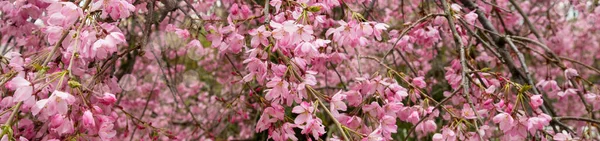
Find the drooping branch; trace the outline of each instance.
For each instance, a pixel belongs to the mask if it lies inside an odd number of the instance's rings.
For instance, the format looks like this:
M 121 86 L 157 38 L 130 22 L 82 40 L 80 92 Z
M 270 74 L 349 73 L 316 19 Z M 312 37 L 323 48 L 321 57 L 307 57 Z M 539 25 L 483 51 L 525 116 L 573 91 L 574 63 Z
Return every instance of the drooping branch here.
M 483 137 L 479 131 L 479 125 L 477 124 L 481 124 L 485 123 L 481 121 L 481 118 L 478 113 L 469 95 L 470 87 L 469 81 L 467 77 L 467 73 L 469 70 L 467 66 L 466 55 L 466 50 L 461 38 L 456 29 L 456 26 L 454 21 L 454 17 L 451 12 L 447 2 L 446 0 L 441 0 L 442 5 L 444 9 L 446 15 L 445 15 L 449 25 L 449 27 L 452 33 L 455 44 L 459 49 L 460 54 L 461 72 L 461 84 L 463 88 L 463 96 L 467 101 L 468 102 L 471 109 L 472 109 L 476 116 L 476 122 L 474 123 L 476 132 L 477 133 L 480 140 L 483 140 Z
M 591 123 L 600 125 L 600 121 L 598 120 L 586 118 L 580 117 L 570 117 L 566 116 L 568 117 L 556 117 L 553 119 L 562 120 L 567 120 L 582 121 Z

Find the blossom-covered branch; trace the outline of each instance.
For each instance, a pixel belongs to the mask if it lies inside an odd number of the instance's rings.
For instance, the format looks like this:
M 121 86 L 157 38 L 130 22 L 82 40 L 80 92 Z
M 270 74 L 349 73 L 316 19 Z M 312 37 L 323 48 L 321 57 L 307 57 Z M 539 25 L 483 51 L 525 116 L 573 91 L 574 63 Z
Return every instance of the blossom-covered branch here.
M 563 0 L 495 0 L 491 1 L 463 0 L 391 0 L 387 1 L 369 0 L 297 0 L 158 0 L 7 0 L 0 3 L 0 140 L 40 141 L 75 140 L 310 140 L 347 141 L 426 140 L 443 141 L 466 140 L 600 140 L 598 133 L 600 101 L 599 26 L 600 9 L 597 1 Z

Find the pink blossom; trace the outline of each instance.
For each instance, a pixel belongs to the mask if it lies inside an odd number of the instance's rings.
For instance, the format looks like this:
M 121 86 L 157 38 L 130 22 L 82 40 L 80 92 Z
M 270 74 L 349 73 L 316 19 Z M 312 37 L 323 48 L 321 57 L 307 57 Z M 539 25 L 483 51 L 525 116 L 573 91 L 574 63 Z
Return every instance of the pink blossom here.
M 386 115 L 380 121 L 381 126 L 383 135 L 388 139 L 392 139 L 391 134 L 393 133 L 397 133 L 397 128 L 398 128 L 396 124 L 396 118 L 392 116 Z
M 187 57 L 193 60 L 200 60 L 205 56 L 210 53 L 210 50 L 204 48 L 204 47 L 200 41 L 195 39 L 191 41 L 186 45 L 186 48 L 188 48 Z
M 68 106 L 75 102 L 75 97 L 68 93 L 63 92 L 59 91 L 54 91 L 50 97 L 46 99 L 44 99 L 37 101 L 34 107 L 32 107 L 31 111 L 34 116 L 38 114 L 42 109 L 46 109 L 42 112 L 46 114 L 44 115 L 50 116 L 56 114 L 66 114 L 69 108 Z
M 542 95 L 534 95 L 529 98 L 531 99 L 530 103 L 533 108 L 536 108 L 542 105 L 544 101 L 543 100 L 541 96 Z
M 455 12 L 460 12 L 462 8 L 461 6 L 455 3 L 451 4 L 451 10 Z
M 285 122 L 280 128 L 276 130 L 271 130 L 273 131 L 269 132 L 269 138 L 270 138 L 276 141 L 287 141 L 288 139 L 290 140 L 297 141 L 298 139 L 295 135 L 293 129 L 291 128 L 297 127 L 293 124 Z
M 268 87 L 272 89 L 267 90 L 267 94 L 265 95 L 265 99 L 268 100 L 274 100 L 278 98 L 282 95 L 287 95 L 289 92 L 289 88 L 288 90 L 289 84 L 287 81 L 281 79 L 281 78 L 276 77 L 266 84 L 267 86 Z
M 82 9 L 75 5 L 74 3 L 70 2 L 58 2 L 54 3 L 48 8 L 50 13 L 52 13 L 47 21 L 48 24 L 52 26 L 59 26 L 64 28 L 69 27 L 74 24 L 74 23 L 79 17 L 84 15 L 83 14 Z
M 284 118 L 284 111 L 283 107 L 275 103 L 273 103 L 272 102 L 271 107 L 266 107 L 260 118 L 256 124 L 255 130 L 256 132 L 260 132 L 270 128 L 272 124 L 273 123 L 277 122 L 279 120 L 283 120 Z
M 344 93 L 346 96 L 347 101 L 348 99 L 348 104 L 351 106 L 357 106 L 362 102 L 363 98 L 361 94 L 356 91 L 350 90 L 352 91 L 348 91 Z
M 294 51 L 298 53 L 299 55 L 306 56 L 313 56 L 319 53 L 317 49 L 318 46 L 316 46 L 309 42 L 303 42 L 299 44 L 298 45 Z
M 412 111 L 414 112 L 411 112 L 407 119 L 407 121 L 412 123 L 415 124 L 420 120 L 420 116 L 418 112 L 416 111 Z
M 10 61 L 8 65 L 9 66 L 15 70 L 18 71 L 22 71 L 24 70 L 25 60 L 22 58 L 20 53 L 14 52 L 9 52 L 8 54 L 7 52 L 6 58 L 10 58 Z
M 244 38 L 245 37 L 239 34 L 235 33 L 230 35 L 225 39 L 225 42 L 222 42 L 219 46 L 219 51 L 223 53 L 228 52 L 235 53 L 239 53 L 245 45 Z
M 593 93 L 587 93 L 589 94 L 585 94 L 584 96 L 586 99 L 587 100 L 592 102 L 596 102 L 600 100 L 600 98 L 597 94 Z
M 284 25 L 280 23 L 273 21 L 271 21 L 269 25 L 274 28 L 271 32 L 272 37 L 274 37 L 276 39 L 282 39 L 285 35 L 289 35 L 285 32 L 287 30 L 284 30 Z M 292 27 L 288 27 L 288 31 L 289 29 L 290 28 L 294 28 Z
M 241 14 L 243 19 L 249 18 L 252 13 L 252 12 L 248 6 L 249 5 L 242 5 L 241 8 Z
M 571 141 L 575 139 L 568 133 L 564 130 L 560 133 L 556 133 L 558 134 L 554 135 L 553 139 L 559 141 Z
M 441 38 L 439 34 L 439 32 L 438 27 L 428 26 L 427 27 L 418 29 L 417 30 L 413 32 L 413 36 L 414 36 L 417 42 L 417 43 L 422 44 L 426 46 L 430 46 L 434 44 L 432 43 L 438 42 Z
M 359 24 L 358 25 L 357 31 L 358 30 L 360 30 L 355 32 L 359 32 L 366 36 L 369 36 L 373 34 L 373 30 L 374 30 L 372 25 L 370 24 L 372 23 L 367 22 L 363 22 Z
M 579 73 L 577 72 L 578 71 L 572 68 L 567 68 L 569 69 L 566 69 L 564 73 L 566 78 L 570 79 L 574 77 L 579 76 Z
M 415 130 L 418 131 L 420 131 L 422 133 L 428 133 L 436 131 L 437 127 L 436 123 L 432 120 L 428 120 L 426 121 L 425 121 L 418 125 L 417 126 Z
M 444 138 L 442 134 L 438 133 L 434 134 L 432 137 L 432 141 L 444 141 Z
M 563 97 L 571 95 L 575 95 L 577 92 L 576 93 L 577 89 L 574 89 L 570 88 L 568 89 L 564 90 L 566 91 L 561 91 L 557 93 L 558 96 Z
M 300 129 L 302 129 L 301 133 L 304 134 L 310 134 L 314 137 L 313 138 L 317 139 L 326 132 L 322 123 L 321 119 L 317 118 L 313 118 L 315 119 L 310 119 L 307 121 L 306 122 L 307 124 L 303 126 L 300 126 Z
M 289 123 L 284 123 L 284 124 L 281 129 L 282 129 L 282 131 L 286 138 L 294 141 L 298 140 L 295 136 L 295 132 L 293 130 L 294 127 L 297 127 L 293 124 Z
M 298 125 L 305 123 L 306 123 L 311 120 L 312 120 L 312 114 L 314 110 L 314 108 L 311 104 L 306 102 L 302 102 L 300 105 L 293 108 L 292 113 L 300 114 L 295 118 L 294 123 Z
M 493 117 L 493 122 L 495 123 L 499 123 L 500 126 L 499 126 L 501 130 L 506 132 L 510 130 L 514 125 L 515 127 L 515 122 L 513 118 L 507 113 L 500 113 Z
M 419 88 L 425 88 L 426 86 L 426 82 L 424 81 L 424 77 L 420 76 L 422 77 L 417 77 L 412 79 L 412 84 Z
M 56 127 L 54 130 L 60 135 L 73 133 L 75 129 L 74 128 L 73 122 L 72 120 L 67 118 L 68 119 L 63 119 L 62 123 L 60 123 L 60 126 Z
M 545 128 L 543 127 L 548 125 L 552 118 L 549 115 L 545 114 L 541 114 L 536 117 L 532 117 L 528 119 L 526 124 L 527 128 L 527 130 L 533 133 L 538 130 L 543 130 L 541 129 Z
M 84 126 L 89 127 L 87 128 L 91 128 L 95 127 L 95 123 L 92 112 L 91 112 L 88 110 L 86 110 L 83 114 L 82 119 Z
M 231 16 L 237 19 L 241 19 L 242 18 L 239 5 L 236 3 L 235 3 L 229 7 L 229 11 L 230 15 Z
M 117 45 L 125 42 L 125 39 L 123 34 L 118 32 L 113 32 L 111 33 L 103 39 L 100 39 L 98 40 L 94 43 L 92 48 L 96 55 L 95 56 L 100 59 L 106 58 L 108 55 L 112 53 L 117 51 Z
M 535 85 L 538 87 L 542 87 L 543 90 L 548 91 L 553 91 L 560 90 L 559 86 L 558 86 L 556 81 L 554 80 L 542 80 Z
M 26 80 L 22 77 L 14 77 L 10 82 L 11 88 L 16 89 L 15 93 L 14 91 L 13 101 L 18 102 L 24 101 L 28 99 L 32 96 L 33 92 L 33 88 L 28 80 Z
M 113 19 L 120 19 L 124 18 L 129 17 L 131 13 L 135 10 L 135 6 L 129 3 L 128 1 L 124 0 L 100 0 L 94 3 L 93 3 L 91 7 L 92 11 L 98 10 L 102 9 L 103 10 L 101 17 L 106 18 L 108 14 Z
M 376 102 L 372 102 L 371 104 L 367 104 L 364 106 L 363 106 L 362 110 L 366 113 L 370 114 L 372 116 L 379 117 L 383 114 L 383 110 L 381 106 Z
M 403 110 L 401 109 L 405 108 L 403 103 L 399 102 L 390 102 L 388 103 L 383 106 L 383 110 L 385 113 L 385 115 L 397 115 L 397 112 Z
M 56 114 L 58 115 L 51 116 L 50 119 L 49 127 L 54 128 L 56 128 L 60 126 L 64 123 L 66 117 L 64 115 Z
M 391 84 L 388 89 L 389 91 L 388 95 L 391 95 L 387 98 L 393 98 L 394 101 L 401 101 L 406 97 L 408 96 L 408 90 L 405 88 L 397 84 Z
M 114 124 L 106 122 L 105 122 L 100 125 L 100 130 L 99 128 L 98 134 L 102 140 L 108 140 L 116 136 L 116 131 L 112 128 L 114 128 Z
M 190 36 L 190 34 L 188 30 L 184 29 L 177 28 L 175 25 L 171 24 L 167 25 L 167 26 L 165 30 L 169 32 L 175 32 L 176 35 L 178 35 L 178 37 L 183 38 L 189 38 Z
M 285 31 L 287 31 L 292 34 L 295 38 L 293 43 L 300 42 L 300 41 L 309 42 L 313 40 L 315 36 L 311 35 L 314 33 L 311 25 L 296 25 L 296 27 L 290 27 L 286 27 L 286 23 L 284 23 L 284 30 L 287 29 L 289 29 Z M 290 32 L 289 30 L 290 30 L 294 30 Z M 288 25 L 289 26 L 289 22 Z
M 446 6 L 438 6 L 430 1 L 319 0 L 284 1 L 280 0 L 260 1 L 206 0 L 200 1 L 97 0 L 0 0 L 0 96 L 0 121 L 10 125 L 2 126 L 8 135 L 1 137 L 1 141 L 16 140 L 240 140 L 257 139 L 256 134 L 264 134 L 265 139 L 278 141 L 297 140 L 353 140 L 376 141 L 399 140 L 394 133 L 406 134 L 405 123 L 412 124 L 414 132 L 407 140 L 453 141 L 458 140 L 544 140 L 569 140 L 596 139 L 598 135 L 590 133 L 591 125 L 578 121 L 559 121 L 576 132 L 552 131 L 551 121 L 560 117 L 589 117 L 586 105 L 596 111 L 600 110 L 597 79 L 600 75 L 595 72 L 600 56 L 600 15 L 600 9 L 589 2 L 572 0 L 558 3 L 521 0 L 514 5 L 507 1 L 492 1 L 494 5 L 484 2 L 471 0 L 474 4 L 452 1 Z M 513 50 L 497 48 L 506 43 L 496 40 L 510 34 L 519 47 L 523 44 L 531 48 L 521 50 L 526 58 L 519 58 Z M 468 73 L 470 84 L 471 105 L 460 95 L 463 73 Z M 457 40 L 467 49 L 467 62 L 472 72 L 463 69 Z M 540 95 L 520 89 L 533 80 Z M 514 70 L 524 71 L 521 64 L 527 64 L 531 77 L 521 78 Z M 444 15 L 456 20 L 452 26 Z M 530 29 L 525 21 L 526 16 L 533 25 Z M 479 130 L 473 130 L 476 117 Z M 525 15 L 515 11 L 520 6 Z M 540 43 L 527 42 L 527 37 Z M 343 138 L 340 130 L 351 138 Z M 519 93 L 529 96 L 522 100 Z M 581 94 L 587 104 L 582 105 Z
M 372 132 L 365 138 L 362 139 L 362 141 L 381 141 L 385 139 L 382 135 L 382 132 L 380 127 L 377 128 Z
M 377 23 L 374 25 L 374 29 L 373 33 L 375 36 L 377 40 L 381 40 L 382 39 L 381 37 L 381 33 L 382 35 L 383 31 L 388 29 L 389 27 L 390 26 L 384 23 Z
M 338 110 L 345 111 L 347 110 L 347 107 L 344 101 L 341 101 L 346 99 L 346 95 L 341 92 L 343 91 L 340 91 L 334 95 L 331 100 L 330 105 L 330 109 L 332 113 L 338 113 Z
M 243 81 L 246 82 L 248 82 L 256 78 L 258 80 L 262 82 L 266 76 L 267 68 L 267 64 L 264 63 L 264 62 L 257 58 L 251 58 L 244 60 L 243 64 L 244 63 L 247 63 L 247 65 L 246 69 L 250 71 L 250 73 L 249 73 L 243 77 Z
M 467 21 L 467 23 L 474 24 L 475 24 L 475 20 L 477 20 L 478 16 L 475 12 L 476 11 L 472 11 L 470 12 L 463 17 L 465 17 L 465 21 Z
M 486 93 L 491 94 L 493 94 L 496 90 L 498 88 L 494 85 L 489 86 L 486 90 L 485 88 L 485 91 Z
M 62 33 L 63 27 L 59 26 L 48 26 L 43 29 L 43 30 L 46 34 L 47 32 L 47 37 L 48 43 L 53 44 L 54 44 L 59 40 Z
M 433 141 L 455 141 L 456 139 L 456 133 L 452 130 L 448 128 L 442 128 L 442 132 L 441 134 L 439 133 L 434 134 L 432 138 Z
M 461 111 L 463 117 L 467 119 L 476 119 L 476 115 L 475 113 L 472 109 L 468 104 L 464 104 L 462 109 L 462 113 Z
M 280 0 L 271 0 L 269 4 L 277 9 L 274 11 L 278 12 L 280 10 L 282 3 L 282 1 Z
M 289 33 L 293 33 L 297 31 L 299 28 L 297 24 L 294 21 L 290 20 L 289 20 L 284 22 L 283 21 L 282 26 L 283 30 Z M 279 26 L 273 26 L 276 28 Z
M 327 45 L 328 44 L 332 42 L 329 40 L 317 39 L 314 41 L 314 45 L 318 47 L 326 47 Z
M 266 31 L 264 26 L 261 26 L 254 30 L 252 30 L 248 33 L 251 35 L 252 35 L 251 44 L 251 46 L 256 48 L 257 47 L 261 44 L 264 46 L 268 46 L 269 44 L 268 37 L 271 36 L 271 32 L 267 31 Z
M 106 105 L 108 105 L 112 104 L 117 101 L 117 100 L 114 94 L 108 93 L 104 93 L 103 97 L 100 100 L 100 102 Z

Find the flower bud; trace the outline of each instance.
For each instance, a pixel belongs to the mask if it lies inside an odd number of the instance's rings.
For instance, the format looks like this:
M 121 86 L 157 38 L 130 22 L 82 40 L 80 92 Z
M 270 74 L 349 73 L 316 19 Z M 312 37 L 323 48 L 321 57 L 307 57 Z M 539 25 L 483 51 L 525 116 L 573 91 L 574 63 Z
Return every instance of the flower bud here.
M 92 128 L 95 127 L 95 123 L 92 112 L 91 112 L 88 110 L 86 110 L 83 114 L 82 118 L 83 122 L 83 125 L 88 128 Z
M 106 105 L 109 105 L 114 103 L 115 101 L 116 103 L 116 99 L 114 94 L 108 93 L 104 93 L 104 95 L 100 100 L 100 102 Z

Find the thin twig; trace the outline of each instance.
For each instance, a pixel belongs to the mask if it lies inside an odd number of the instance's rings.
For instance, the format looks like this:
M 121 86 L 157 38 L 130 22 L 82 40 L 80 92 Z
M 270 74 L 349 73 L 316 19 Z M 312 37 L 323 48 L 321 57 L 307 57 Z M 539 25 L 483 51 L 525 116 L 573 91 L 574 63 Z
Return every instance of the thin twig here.
M 461 85 L 449 96 L 444 99 L 434 106 L 434 108 L 431 112 L 427 114 L 423 117 L 415 124 L 414 125 L 407 133 L 407 135 L 404 139 L 404 141 L 408 140 L 408 135 L 412 134 L 418 125 L 430 116 L 435 110 L 440 108 L 442 105 L 444 103 L 449 100 L 455 95 L 462 89 L 462 85 Z
M 417 77 L 418 74 L 417 73 L 412 64 L 413 63 L 408 62 L 408 61 L 401 51 L 399 50 L 396 51 L 399 53 L 399 54 L 401 58 L 406 64 L 415 77 Z
M 562 120 L 570 120 L 583 121 L 592 123 L 597 124 L 599 124 L 600 126 L 600 121 L 598 120 L 586 118 L 580 117 L 556 117 L 553 119 Z
M 413 23 L 408 27 L 401 32 L 401 33 L 398 37 L 398 38 L 395 42 L 390 50 L 383 56 L 381 60 L 383 61 L 389 54 L 391 54 L 398 43 L 410 30 L 415 27 L 422 22 L 428 19 L 429 18 L 433 17 L 442 16 L 446 14 L 430 14 L 425 16 Z
M 462 68 L 461 71 L 461 75 L 462 79 L 463 95 L 469 104 L 469 105 L 475 114 L 477 118 L 476 122 L 474 123 L 476 132 L 477 133 L 480 140 L 483 140 L 483 138 L 480 132 L 479 133 L 479 128 L 478 123 L 479 121 L 479 124 L 483 124 L 479 115 L 477 111 L 474 106 L 474 105 L 469 96 L 469 91 L 470 91 L 468 78 L 467 73 L 468 70 L 466 58 L 465 47 L 460 36 L 456 30 L 454 20 L 454 18 L 448 6 L 448 4 L 446 0 L 441 0 L 442 5 L 446 14 L 446 19 L 448 20 L 449 28 L 451 29 L 456 46 L 460 48 L 460 59 Z
M 344 82 L 342 78 L 342 77 L 337 69 L 337 66 L 334 66 L 331 62 L 329 63 L 332 68 L 336 73 L 336 76 L 337 74 L 339 80 L 343 87 L 343 89 L 347 91 L 348 90 L 347 86 Z
M 489 19 L 487 18 L 482 9 L 481 9 L 471 0 L 460 0 L 466 7 L 472 10 L 475 10 L 475 12 L 478 16 L 478 20 L 483 26 L 485 30 L 493 39 L 501 56 L 505 59 L 505 63 L 509 68 L 511 74 L 520 76 L 523 80 L 528 81 L 524 73 L 516 69 L 515 65 L 509 52 L 505 49 L 504 45 L 506 44 L 506 40 L 499 34 Z M 573 133 L 575 133 L 563 123 L 557 120 L 552 119 L 551 124 L 553 125 L 557 125 Z M 544 113 L 552 114 L 551 116 L 555 116 L 550 111 L 544 104 L 541 108 Z M 475 27 L 480 28 L 474 25 L 472 25 Z
M 566 60 L 572 62 L 576 64 L 578 64 L 587 68 L 599 74 L 600 74 L 600 70 L 598 70 L 598 69 L 583 63 L 576 60 L 565 57 L 559 56 L 561 59 Z
M 173 88 L 173 87 L 170 83 L 168 78 L 167 77 L 162 65 L 159 60 L 160 60 L 154 52 L 152 50 L 152 53 L 154 56 L 158 64 L 163 75 L 162 75 L 167 87 L 168 87 L 172 94 L 174 99 L 176 103 L 178 101 L 175 99 L 179 98 L 179 102 L 181 102 L 184 106 L 184 108 L 189 115 L 190 113 L 190 115 L 195 123 L 197 124 L 195 125 L 201 125 L 193 113 L 191 111 L 189 107 L 185 102 L 185 101 L 182 97 L 177 91 L 177 89 Z M 202 126 L 200 126 L 200 128 L 206 131 Z
M 142 120 L 144 116 L 148 106 L 151 98 L 153 94 L 155 88 L 158 81 L 154 81 L 154 82 L 149 94 L 148 95 L 146 99 L 146 102 L 143 110 L 141 114 L 139 119 Z M 133 137 L 135 134 L 137 128 L 134 128 L 131 134 L 130 141 L 134 138 Z
M 42 65 L 40 66 L 44 66 L 47 65 L 58 48 L 59 47 L 63 44 L 62 43 L 65 39 L 69 33 L 69 32 L 72 27 L 67 28 L 69 29 L 64 29 L 59 40 L 55 43 L 55 45 L 52 49 L 50 53 L 44 61 Z M 82 8 L 83 12 L 85 12 L 92 0 L 86 0 Z M 83 20 L 78 19 L 77 20 L 74 24 L 75 24 Z
M 53 52 L 57 50 L 58 46 L 60 46 L 66 37 L 70 28 L 64 30 L 60 39 L 56 44 L 52 50 L 52 51 L 43 63 L 42 66 L 44 66 L 48 63 L 50 59 L 53 55 L 54 54 Z M 12 128 L 12 124 L 14 124 L 12 121 L 14 118 L 19 112 L 19 110 L 23 102 L 19 102 L 13 107 L 13 111 L 10 116 L 6 123 L 5 122 L 4 126 L 8 126 L 8 128 Z M 81 9 L 85 12 L 91 2 L 91 0 L 86 0 L 86 1 Z M 4 133 L 8 131 L 4 130 L 0 133 L 0 137 L 2 137 L 6 134 L 7 133 Z M 76 23 L 81 20 L 79 19 L 74 23 Z
M 310 92 L 316 99 L 319 104 L 325 111 L 328 115 L 332 119 L 334 123 L 340 131 L 344 140 L 349 140 L 348 136 L 346 134 L 343 129 L 341 124 L 330 111 L 324 104 L 319 97 L 315 94 L 317 92 L 313 88 L 308 85 L 306 85 L 307 89 L 312 92 Z M 282 57 L 284 61 L 284 63 L 290 66 L 293 66 L 288 58 L 279 50 L 277 50 L 276 53 Z M 297 80 L 302 82 L 303 80 L 303 78 L 297 73 L 295 69 L 291 69 L 291 72 L 293 75 Z

